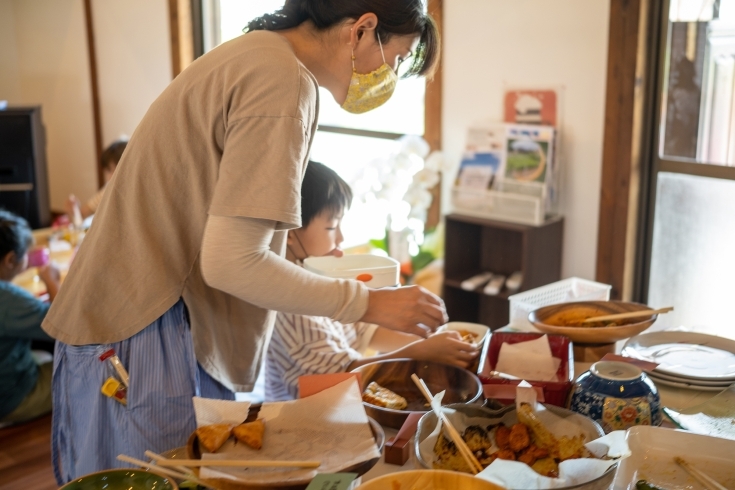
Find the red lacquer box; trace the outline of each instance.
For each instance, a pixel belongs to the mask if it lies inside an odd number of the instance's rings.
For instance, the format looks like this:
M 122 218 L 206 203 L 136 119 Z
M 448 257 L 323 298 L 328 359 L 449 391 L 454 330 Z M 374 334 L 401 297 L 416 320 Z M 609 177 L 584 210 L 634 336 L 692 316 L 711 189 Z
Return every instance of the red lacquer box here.
M 525 332 L 493 332 L 486 341 L 482 351 L 478 375 L 483 385 L 487 398 L 493 398 L 505 404 L 511 404 L 514 400 L 514 387 L 519 384 L 521 380 L 511 380 L 491 377 L 489 373 L 494 370 L 500 349 L 503 343 L 513 344 L 533 340 L 545 334 Z M 552 355 L 562 360 L 557 374 L 559 382 L 526 380 L 542 394 L 543 400 L 538 400 L 544 403 L 564 407 L 568 406 L 568 398 L 575 378 L 574 370 L 573 345 L 567 336 L 547 334 Z

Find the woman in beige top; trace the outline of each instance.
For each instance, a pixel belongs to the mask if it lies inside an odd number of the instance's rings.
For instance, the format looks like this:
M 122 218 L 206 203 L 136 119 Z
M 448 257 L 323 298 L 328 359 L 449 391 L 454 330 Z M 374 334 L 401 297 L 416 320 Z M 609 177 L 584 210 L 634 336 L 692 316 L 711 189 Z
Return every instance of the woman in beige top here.
M 234 391 L 251 391 L 272 329 L 275 311 L 329 317 L 345 323 L 362 321 L 423 335 L 447 321 L 442 300 L 419 287 L 369 291 L 362 283 L 315 276 L 284 259 L 286 230 L 300 227 L 300 185 L 317 122 L 318 86 L 326 88 L 344 109 L 358 114 L 382 104 L 393 92 L 398 64 L 410 57 L 410 75 L 431 74 L 439 55 L 438 31 L 419 0 L 287 0 L 283 10 L 250 23 L 247 33 L 205 54 L 179 75 L 151 106 L 131 138 L 61 291 L 42 326 L 57 341 L 54 376 L 53 462 L 60 485 L 86 473 L 121 465 L 115 458 L 120 452 L 142 459 L 146 448 L 158 452 L 183 445 L 195 427 L 192 396 L 232 399 Z M 99 389 L 113 372 L 99 356 L 113 348 L 129 375 L 125 404 L 101 394 Z

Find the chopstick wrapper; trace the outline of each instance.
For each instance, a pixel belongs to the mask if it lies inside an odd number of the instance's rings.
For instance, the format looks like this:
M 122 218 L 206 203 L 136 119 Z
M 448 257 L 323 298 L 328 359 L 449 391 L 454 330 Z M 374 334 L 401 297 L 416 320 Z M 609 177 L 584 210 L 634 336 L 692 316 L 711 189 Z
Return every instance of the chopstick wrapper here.
M 587 449 L 599 457 L 607 456 L 615 460 L 605 460 L 586 458 L 564 461 L 559 466 L 559 478 L 550 478 L 542 476 L 525 464 L 520 462 L 497 459 L 477 476 L 507 488 L 542 489 L 561 488 L 588 482 L 602 475 L 609 467 L 630 454 L 625 438 L 625 431 L 616 431 L 586 444 Z M 525 381 L 518 385 L 517 394 L 517 404 L 524 402 L 529 403 L 534 407 L 536 415 L 547 428 L 558 438 L 564 436 L 572 437 L 585 432 L 573 420 L 583 416 L 576 414 L 568 418 L 557 416 L 536 402 L 536 391 Z M 509 412 L 498 418 L 478 417 L 469 417 L 460 412 L 444 407 L 443 411 L 461 434 L 469 425 L 478 425 L 484 428 L 489 425 L 503 423 L 509 427 L 518 422 L 516 412 Z M 436 429 L 418 446 L 424 461 L 434 461 L 435 457 L 433 450 L 442 425 L 438 423 Z M 493 451 L 499 450 L 494 446 Z
M 255 450 L 230 438 L 216 454 L 204 453 L 203 459 L 227 459 L 291 461 L 300 460 L 322 461 L 318 469 L 271 468 L 216 468 L 203 467 L 200 476 L 204 478 L 227 478 L 250 484 L 307 484 L 317 473 L 334 473 L 355 464 L 380 456 L 362 404 L 361 392 L 357 383 L 353 378 L 312 396 L 298 400 L 263 404 L 258 416 L 265 419 L 265 431 L 262 449 Z
M 501 345 L 495 370 L 525 379 L 537 381 L 557 381 L 557 372 L 561 363 L 560 359 L 553 357 L 547 336 L 544 335 L 536 339 L 512 344 L 505 342 Z

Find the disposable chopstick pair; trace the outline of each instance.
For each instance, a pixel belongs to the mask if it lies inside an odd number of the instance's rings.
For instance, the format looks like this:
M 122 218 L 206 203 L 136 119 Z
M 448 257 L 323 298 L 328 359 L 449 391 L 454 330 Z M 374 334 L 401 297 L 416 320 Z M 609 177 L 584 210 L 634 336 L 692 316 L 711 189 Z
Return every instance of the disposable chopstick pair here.
M 582 323 L 589 323 L 601 321 L 608 321 L 622 319 L 634 318 L 665 313 L 673 311 L 674 307 L 664 307 L 666 308 L 642 310 L 637 311 L 592 317 L 584 320 Z
M 191 467 L 283 467 L 306 468 L 317 468 L 321 465 L 321 461 L 274 461 L 242 460 L 193 460 L 187 459 L 185 460 L 165 460 L 157 462 L 160 466 L 173 467 L 180 465 Z
M 679 457 L 675 457 L 674 461 L 686 471 L 707 489 L 710 490 L 728 490 L 723 486 L 709 476 Z
M 472 473 L 477 474 L 483 470 L 482 466 L 468 447 L 460 435 L 443 412 L 440 412 L 441 420 L 455 445 L 467 463 Z M 411 378 L 429 403 L 433 401 L 433 396 L 422 379 L 421 379 L 414 373 Z
M 151 471 L 167 477 L 191 481 L 192 482 L 205 487 L 212 488 L 211 484 L 203 482 L 196 477 L 190 469 L 182 468 L 188 471 L 182 471 L 171 468 L 165 468 L 153 463 L 144 461 L 121 454 L 117 456 L 117 460 L 136 465 L 142 468 L 147 468 Z M 164 457 L 157 455 L 156 462 L 158 458 L 165 459 Z

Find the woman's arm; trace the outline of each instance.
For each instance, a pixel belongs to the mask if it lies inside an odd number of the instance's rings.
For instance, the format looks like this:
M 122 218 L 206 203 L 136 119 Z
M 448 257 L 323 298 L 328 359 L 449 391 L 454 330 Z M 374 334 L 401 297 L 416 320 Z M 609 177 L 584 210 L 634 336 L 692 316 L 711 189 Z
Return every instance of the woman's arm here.
M 446 313 L 440 299 L 419 287 L 409 287 L 394 289 L 370 290 L 362 283 L 357 281 L 326 278 L 310 273 L 272 252 L 269 247 L 277 225 L 275 221 L 252 218 L 209 215 L 205 229 L 201 254 L 202 274 L 207 284 L 263 308 L 310 316 L 326 316 L 345 323 L 352 323 L 359 320 L 425 336 L 428 330 L 433 329 L 446 322 Z

